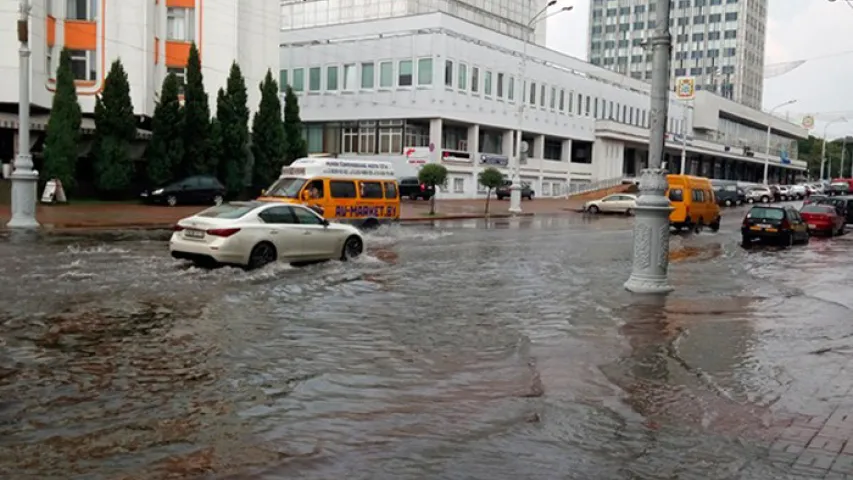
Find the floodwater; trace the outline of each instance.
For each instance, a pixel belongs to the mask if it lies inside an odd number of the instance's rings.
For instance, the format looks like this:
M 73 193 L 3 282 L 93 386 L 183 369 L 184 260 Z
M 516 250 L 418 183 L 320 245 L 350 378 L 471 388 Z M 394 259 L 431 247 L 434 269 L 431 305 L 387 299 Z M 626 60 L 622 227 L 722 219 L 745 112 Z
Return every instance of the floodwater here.
M 842 396 L 849 354 L 844 339 L 853 333 L 850 258 L 853 236 L 813 240 L 807 247 L 742 249 L 737 243 L 741 210 L 727 211 L 722 232 L 672 237 L 671 279 L 677 290 L 666 299 L 637 297 L 622 290 L 631 262 L 630 218 L 563 216 L 390 228 L 370 235 L 368 255 L 351 263 L 332 262 L 300 268 L 277 265 L 250 274 L 236 269 L 200 270 L 169 258 L 163 233 L 103 236 L 10 235 L 0 240 L 0 478 L 160 479 L 175 478 L 328 479 L 780 479 L 788 476 L 768 459 L 767 443 L 786 418 L 826 413 Z

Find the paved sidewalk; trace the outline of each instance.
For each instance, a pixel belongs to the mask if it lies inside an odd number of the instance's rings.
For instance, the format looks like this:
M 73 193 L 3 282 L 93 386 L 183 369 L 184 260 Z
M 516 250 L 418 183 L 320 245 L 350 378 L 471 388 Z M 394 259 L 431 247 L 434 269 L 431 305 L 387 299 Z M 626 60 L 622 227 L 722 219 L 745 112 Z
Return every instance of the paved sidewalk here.
M 104 229 L 169 227 L 180 219 L 194 214 L 207 207 L 197 206 L 170 207 L 133 204 L 115 203 L 111 204 L 76 204 L 54 206 L 48 205 L 38 205 L 37 218 L 43 227 L 58 229 Z M 478 218 L 484 215 L 484 200 L 439 200 L 436 205 L 436 217 L 429 216 L 429 203 L 425 201 L 411 201 L 405 200 L 402 205 L 401 220 L 407 222 L 447 219 Z M 562 199 L 537 199 L 523 202 L 522 206 L 525 214 L 557 214 L 579 209 L 579 201 Z M 493 198 L 490 204 L 490 215 L 495 216 L 507 215 L 509 201 L 498 201 Z M 10 219 L 10 208 L 3 205 L 0 209 L 0 224 L 4 225 Z

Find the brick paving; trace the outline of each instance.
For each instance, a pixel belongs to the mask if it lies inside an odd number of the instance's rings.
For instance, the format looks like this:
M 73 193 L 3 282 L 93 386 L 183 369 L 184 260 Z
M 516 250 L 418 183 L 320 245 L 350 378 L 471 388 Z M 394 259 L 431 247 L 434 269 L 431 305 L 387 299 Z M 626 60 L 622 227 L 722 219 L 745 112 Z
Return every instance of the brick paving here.
M 171 207 L 121 203 L 89 204 L 73 204 L 66 205 L 38 205 L 37 218 L 44 227 L 60 229 L 106 229 L 162 227 L 173 224 L 180 219 L 194 214 L 207 207 L 199 206 L 185 206 Z M 438 200 L 436 206 L 437 217 L 428 217 L 429 203 L 425 201 L 405 201 L 402 206 L 401 220 L 408 221 L 448 218 L 471 218 L 484 216 L 484 200 Z M 536 199 L 532 201 L 525 201 L 522 206 L 525 213 L 534 214 L 556 214 L 578 209 L 582 203 L 577 200 L 555 199 Z M 509 201 L 497 201 L 494 197 L 490 203 L 490 215 L 507 215 Z M 0 206 L 0 224 L 4 224 L 10 219 L 10 210 L 8 206 Z

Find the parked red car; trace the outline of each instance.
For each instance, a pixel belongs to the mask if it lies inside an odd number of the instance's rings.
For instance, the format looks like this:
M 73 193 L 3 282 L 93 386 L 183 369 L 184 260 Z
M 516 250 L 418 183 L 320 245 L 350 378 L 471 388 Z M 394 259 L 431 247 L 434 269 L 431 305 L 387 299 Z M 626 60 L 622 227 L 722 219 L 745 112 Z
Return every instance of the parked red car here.
M 844 234 L 846 220 L 845 216 L 841 214 L 835 206 L 824 204 L 809 204 L 803 206 L 800 211 L 800 215 L 807 224 L 809 232 L 814 233 L 822 233 L 831 236 Z

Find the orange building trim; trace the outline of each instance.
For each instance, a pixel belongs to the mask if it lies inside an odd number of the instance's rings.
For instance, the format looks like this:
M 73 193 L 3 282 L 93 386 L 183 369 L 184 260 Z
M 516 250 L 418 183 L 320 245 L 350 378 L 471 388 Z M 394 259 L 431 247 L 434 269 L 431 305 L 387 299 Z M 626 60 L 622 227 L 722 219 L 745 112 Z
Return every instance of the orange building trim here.
M 192 9 L 195 8 L 195 0 L 166 0 L 166 6 L 169 7 L 184 8 L 188 8 Z
M 97 50 L 98 37 L 100 37 L 101 48 L 100 51 L 100 79 L 97 81 L 74 81 L 78 88 L 89 88 L 98 86 L 97 90 L 81 91 L 76 92 L 78 96 L 92 96 L 100 94 L 103 89 L 107 69 L 106 62 L 106 5 L 109 0 L 101 0 L 100 5 L 100 33 L 97 32 L 98 22 L 74 21 L 65 20 L 65 48 L 73 48 L 67 44 L 69 28 L 73 29 L 77 27 L 75 23 L 87 24 L 94 26 L 95 37 L 94 38 L 94 43 L 91 48 L 79 48 L 82 50 Z M 55 92 L 55 82 L 48 81 L 45 86 L 48 91 Z
M 173 41 L 165 41 L 165 63 L 167 67 L 184 68 L 187 66 L 189 54 L 191 47 L 191 42 Z
M 154 64 L 157 65 L 159 64 L 160 50 L 160 41 L 159 37 L 155 36 L 154 39 Z
M 55 46 L 56 42 L 56 21 L 55 17 L 51 16 L 46 16 L 46 38 L 47 46 L 51 47 Z
M 73 50 L 97 50 L 98 37 L 97 28 L 97 23 L 90 21 L 65 20 L 65 32 L 64 47 Z

